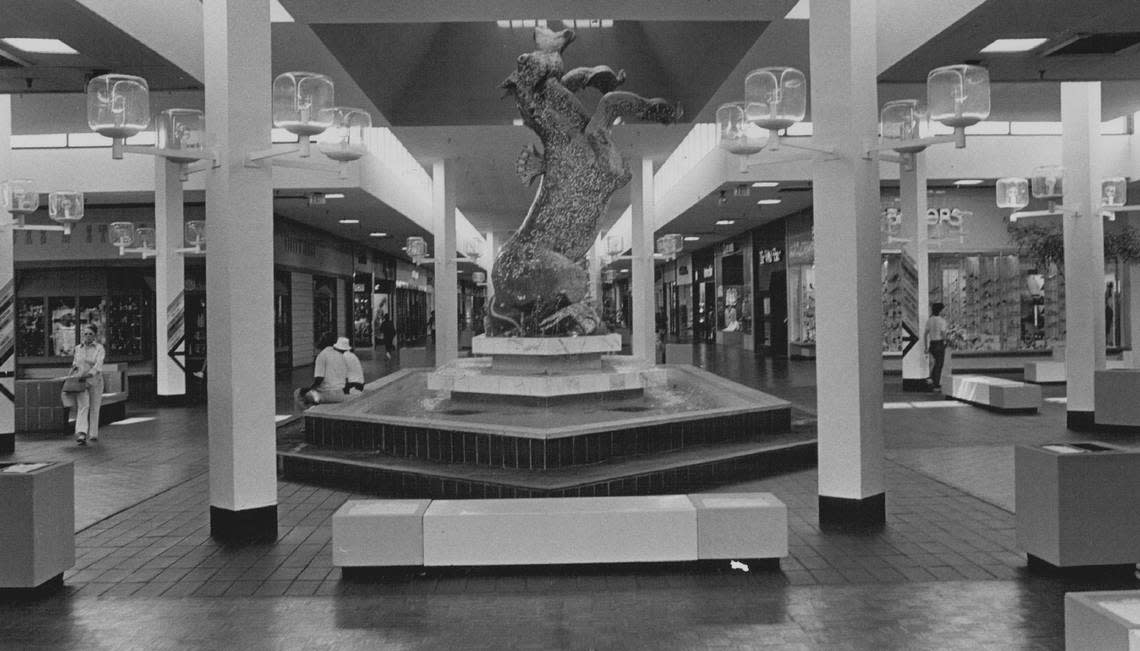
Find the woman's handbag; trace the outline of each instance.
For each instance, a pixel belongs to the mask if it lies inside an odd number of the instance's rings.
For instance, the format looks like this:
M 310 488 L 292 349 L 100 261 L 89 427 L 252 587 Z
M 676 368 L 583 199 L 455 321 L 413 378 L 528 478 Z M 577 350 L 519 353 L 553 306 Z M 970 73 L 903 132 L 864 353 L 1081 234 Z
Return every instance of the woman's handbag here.
M 76 376 L 67 376 L 64 380 L 62 388 L 62 392 L 67 393 L 79 393 L 84 391 L 88 388 L 84 377 Z

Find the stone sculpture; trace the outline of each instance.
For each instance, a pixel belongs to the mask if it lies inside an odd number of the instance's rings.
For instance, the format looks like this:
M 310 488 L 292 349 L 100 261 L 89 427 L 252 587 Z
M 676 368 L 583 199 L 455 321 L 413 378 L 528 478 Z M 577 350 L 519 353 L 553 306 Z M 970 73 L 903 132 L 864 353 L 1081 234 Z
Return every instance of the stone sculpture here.
M 612 194 L 631 180 L 631 171 L 611 139 L 611 128 L 618 117 L 633 117 L 668 124 L 682 117 L 682 109 L 660 98 L 647 99 L 633 93 L 614 90 L 625 81 L 624 71 L 615 72 L 607 66 L 579 67 L 564 73 L 562 53 L 575 37 L 572 30 L 553 31 L 541 26 L 535 29 L 536 50 L 517 57 L 517 69 L 500 84 L 506 95 L 513 96 L 525 124 L 539 136 L 541 149 L 531 145 L 520 156 L 516 169 L 528 185 L 542 177 L 536 196 L 519 230 L 503 245 L 492 271 L 494 294 L 491 299 L 487 325 L 488 336 L 559 336 L 604 333 L 604 325 L 594 305 L 587 300 L 588 278 L 585 255 L 595 240 L 599 220 Z M 591 87 L 603 93 L 593 113 L 588 112 L 576 93 Z

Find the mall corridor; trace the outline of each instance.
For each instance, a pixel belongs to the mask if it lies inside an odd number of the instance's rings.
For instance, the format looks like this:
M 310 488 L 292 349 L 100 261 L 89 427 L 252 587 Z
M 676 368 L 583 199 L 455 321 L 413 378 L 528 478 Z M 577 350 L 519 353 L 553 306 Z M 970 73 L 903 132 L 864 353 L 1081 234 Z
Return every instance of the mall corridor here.
M 1002 415 L 925 394 L 901 393 L 898 376 L 886 377 L 887 525 L 876 533 L 819 531 L 815 469 L 798 470 L 719 487 L 718 491 L 769 491 L 789 506 L 790 554 L 777 570 L 740 571 L 724 565 L 668 564 L 406 570 L 363 583 L 344 582 L 331 564 L 330 516 L 352 494 L 289 482 L 279 482 L 279 542 L 230 548 L 209 538 L 205 406 L 163 408 L 131 403 L 128 420 L 107 427 L 98 445 L 80 448 L 65 435 L 18 435 L 15 460 L 72 460 L 76 470 L 77 562 L 57 594 L 29 600 L 6 597 L 0 602 L 0 637 L 9 648 L 78 649 L 904 649 L 1063 649 L 1063 594 L 1072 590 L 1137 588 L 1140 581 L 1127 574 L 1056 576 L 1031 573 L 1014 540 L 1012 449 L 1015 444 L 1093 439 L 1134 448 L 1140 436 L 1078 434 L 1064 429 L 1063 387 L 1045 387 L 1046 404 L 1038 415 Z M 706 369 L 792 401 L 796 426 L 811 427 L 815 406 L 813 363 L 766 359 L 715 346 L 697 346 L 694 360 Z M 310 369 L 299 369 L 277 384 L 279 421 L 291 422 L 290 387 L 305 383 Z M 392 370 L 382 362 L 365 361 L 368 381 Z

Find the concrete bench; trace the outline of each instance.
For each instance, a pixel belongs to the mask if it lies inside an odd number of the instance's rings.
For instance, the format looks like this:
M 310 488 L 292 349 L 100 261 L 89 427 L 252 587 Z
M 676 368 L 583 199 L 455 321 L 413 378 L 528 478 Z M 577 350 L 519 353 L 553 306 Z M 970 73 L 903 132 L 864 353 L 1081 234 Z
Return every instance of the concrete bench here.
M 15 381 L 15 429 L 24 432 L 66 430 L 73 409 L 62 404 L 60 396 L 63 383 L 62 378 L 69 369 L 64 367 L 32 366 L 21 369 L 21 377 Z M 103 369 L 104 389 L 100 414 L 100 424 L 106 424 L 126 418 L 126 405 L 129 395 L 127 363 L 107 363 Z
M 948 397 L 965 402 L 997 410 L 1037 411 L 1042 403 L 1041 389 L 1039 385 L 980 375 L 954 375 L 952 387 Z
M 346 569 L 413 565 L 436 566 L 507 565 L 689 561 L 717 559 L 778 559 L 788 555 L 787 507 L 770 493 L 708 493 L 704 494 L 596 497 L 450 500 L 349 500 L 333 515 L 333 564 Z
M 1050 360 L 1046 361 L 1025 362 L 1024 367 L 1024 381 L 1039 384 L 1054 383 L 1067 383 L 1066 366 L 1063 360 Z M 1131 356 L 1127 359 L 1117 360 L 1110 359 L 1106 360 L 1106 369 L 1126 369 L 1133 368 Z
M 1140 651 L 1140 589 L 1130 591 L 1072 592 L 1065 594 L 1065 648 L 1071 651 Z

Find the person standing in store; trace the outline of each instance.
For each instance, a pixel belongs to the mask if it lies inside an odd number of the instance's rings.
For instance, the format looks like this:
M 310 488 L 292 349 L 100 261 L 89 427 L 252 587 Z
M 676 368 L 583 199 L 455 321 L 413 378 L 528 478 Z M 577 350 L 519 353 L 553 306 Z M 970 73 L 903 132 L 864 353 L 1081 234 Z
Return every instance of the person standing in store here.
M 937 391 L 941 389 L 940 382 L 945 359 L 946 345 L 946 338 L 948 330 L 948 322 L 941 314 L 945 307 L 943 303 L 938 302 L 931 304 L 931 314 L 925 325 L 923 338 L 926 353 L 931 356 L 931 369 L 929 381 L 932 390 Z
M 76 394 L 76 403 L 77 409 L 75 425 L 76 442 L 81 446 L 98 441 L 99 435 L 99 420 L 104 382 L 102 373 L 105 356 L 104 346 L 96 340 L 97 326 L 90 324 L 82 326 L 81 342 L 74 350 L 72 366 L 68 375 L 82 377 L 86 385 L 86 389 Z
M 348 377 L 348 367 L 343 354 L 351 348 L 347 337 L 337 338 L 330 333 L 321 338 L 322 349 L 318 355 L 315 362 L 313 383 L 308 388 L 299 388 L 294 391 L 294 401 L 301 410 L 317 404 L 344 402 L 347 398 L 345 391 Z
M 395 350 L 396 332 L 389 315 L 385 313 L 378 329 L 380 340 L 385 349 L 385 356 L 386 360 L 392 360 L 392 355 Z

